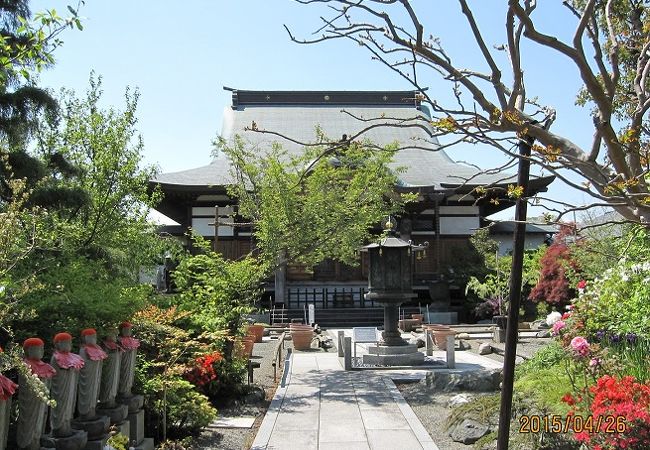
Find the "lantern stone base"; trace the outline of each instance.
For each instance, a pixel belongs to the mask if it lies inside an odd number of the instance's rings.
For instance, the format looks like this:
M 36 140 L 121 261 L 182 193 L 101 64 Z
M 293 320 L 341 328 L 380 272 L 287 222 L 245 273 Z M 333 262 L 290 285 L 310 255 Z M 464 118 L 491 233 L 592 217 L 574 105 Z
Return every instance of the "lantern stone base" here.
M 423 363 L 425 357 L 424 353 L 418 351 L 416 344 L 409 344 L 408 345 L 392 346 L 379 345 L 368 347 L 368 354 L 362 356 L 363 364 L 394 366 L 400 366 L 419 365 Z
M 61 450 L 83 450 L 85 447 L 88 441 L 87 433 L 82 430 L 74 430 L 73 428 L 71 436 L 61 437 L 55 437 L 51 435 L 45 435 L 41 437 L 41 445 L 46 448 Z

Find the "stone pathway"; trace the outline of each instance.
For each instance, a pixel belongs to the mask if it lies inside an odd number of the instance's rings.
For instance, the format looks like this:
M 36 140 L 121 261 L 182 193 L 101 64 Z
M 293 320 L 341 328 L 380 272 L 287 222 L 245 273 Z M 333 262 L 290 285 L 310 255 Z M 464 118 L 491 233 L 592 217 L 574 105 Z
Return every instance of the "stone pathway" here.
M 344 371 L 335 352 L 310 351 L 293 353 L 291 367 L 284 387 L 279 387 L 254 441 L 252 449 L 258 450 L 265 449 L 272 450 L 381 449 L 393 450 L 399 448 L 414 450 L 418 449 L 439 450 L 436 445 L 386 373 Z

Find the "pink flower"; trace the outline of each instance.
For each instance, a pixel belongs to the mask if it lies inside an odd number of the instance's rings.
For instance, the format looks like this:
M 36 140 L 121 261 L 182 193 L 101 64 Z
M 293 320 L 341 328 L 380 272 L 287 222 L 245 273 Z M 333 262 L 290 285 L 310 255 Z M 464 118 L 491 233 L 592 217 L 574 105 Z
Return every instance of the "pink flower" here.
M 601 362 L 599 358 L 592 358 L 590 361 L 589 366 L 593 368 L 597 367 L 599 366 Z
M 572 348 L 575 353 L 581 356 L 586 356 L 589 352 L 590 346 L 588 342 L 585 338 L 578 336 L 572 339 L 570 344 Z
M 586 288 L 587 284 L 586 280 L 580 280 L 577 284 L 577 289 L 582 290 Z
M 565 322 L 561 320 L 559 320 L 553 324 L 551 331 L 554 336 L 559 335 L 560 331 L 566 326 Z

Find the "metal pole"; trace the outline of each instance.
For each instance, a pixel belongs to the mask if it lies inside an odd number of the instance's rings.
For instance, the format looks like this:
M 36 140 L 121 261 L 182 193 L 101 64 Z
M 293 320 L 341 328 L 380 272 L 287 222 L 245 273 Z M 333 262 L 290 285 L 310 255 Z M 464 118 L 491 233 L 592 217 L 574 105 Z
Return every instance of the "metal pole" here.
M 512 258 L 512 266 L 509 287 L 509 305 L 503 374 L 497 442 L 497 450 L 508 450 L 508 443 L 511 417 L 518 324 L 522 282 L 523 262 L 525 238 L 525 223 L 527 216 L 527 203 L 525 197 L 528 191 L 532 138 L 528 138 L 519 141 L 518 186 L 523 188 L 522 195 L 516 201 L 515 218 L 514 243 Z

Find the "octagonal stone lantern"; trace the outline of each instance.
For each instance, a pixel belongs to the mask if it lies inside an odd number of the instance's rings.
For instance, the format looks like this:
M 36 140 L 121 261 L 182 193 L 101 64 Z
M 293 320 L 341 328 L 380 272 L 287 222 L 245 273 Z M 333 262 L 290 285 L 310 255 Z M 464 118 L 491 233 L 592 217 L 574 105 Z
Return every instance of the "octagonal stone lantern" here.
M 412 291 L 412 260 L 414 252 L 422 251 L 427 247 L 413 244 L 396 237 L 393 229 L 395 224 L 389 219 L 385 225 L 389 235 L 378 242 L 363 247 L 361 251 L 366 251 L 369 255 L 369 291 L 365 297 L 382 305 L 384 309 L 384 329 L 381 340 L 378 345 L 369 347 L 369 355 L 364 355 L 363 362 L 369 364 L 396 365 L 405 365 L 421 363 L 424 358 L 424 354 L 418 351 L 416 345 L 408 343 L 402 339 L 398 328 L 399 314 L 399 305 L 417 296 Z

